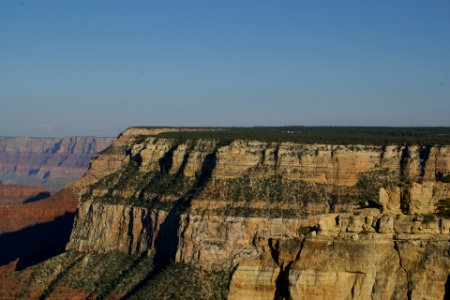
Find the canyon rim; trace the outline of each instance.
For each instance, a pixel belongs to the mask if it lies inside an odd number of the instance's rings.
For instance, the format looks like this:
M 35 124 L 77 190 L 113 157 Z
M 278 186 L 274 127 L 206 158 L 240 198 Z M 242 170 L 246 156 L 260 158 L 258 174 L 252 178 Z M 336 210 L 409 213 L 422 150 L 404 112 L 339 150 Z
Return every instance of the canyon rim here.
M 180 139 L 161 136 L 165 129 L 131 128 L 125 131 L 106 149 L 97 155 L 86 174 L 71 186 L 79 202 L 72 232 L 64 253 L 20 272 L 5 272 L 1 276 L 2 286 L 15 286 L 14 290 L 3 288 L 0 296 L 14 298 L 58 299 L 62 297 L 122 299 L 168 299 L 172 298 L 233 299 L 447 299 L 450 287 L 450 225 L 449 212 L 450 184 L 447 179 L 450 172 L 450 145 L 436 145 L 304 144 L 287 141 L 270 141 L 246 139 Z

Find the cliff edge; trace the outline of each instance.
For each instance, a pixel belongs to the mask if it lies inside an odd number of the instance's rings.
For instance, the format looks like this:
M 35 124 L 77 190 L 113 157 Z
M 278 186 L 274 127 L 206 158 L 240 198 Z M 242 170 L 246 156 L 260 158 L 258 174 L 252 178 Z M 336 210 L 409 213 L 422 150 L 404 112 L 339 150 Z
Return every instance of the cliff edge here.
M 92 161 L 90 169 L 73 187 L 80 201 L 66 253 L 30 269 L 15 279 L 26 287 L 14 296 L 50 298 L 66 293 L 75 293 L 82 298 L 96 297 L 150 299 L 180 297 L 246 299 L 443 299 L 450 296 L 450 199 L 450 145 L 338 145 L 248 140 L 183 139 L 163 138 L 143 128 L 125 132 Z M 176 290 L 171 289 L 171 280 L 175 280 Z M 84 274 L 89 267 L 94 274 Z M 96 283 L 87 283 L 87 278 Z

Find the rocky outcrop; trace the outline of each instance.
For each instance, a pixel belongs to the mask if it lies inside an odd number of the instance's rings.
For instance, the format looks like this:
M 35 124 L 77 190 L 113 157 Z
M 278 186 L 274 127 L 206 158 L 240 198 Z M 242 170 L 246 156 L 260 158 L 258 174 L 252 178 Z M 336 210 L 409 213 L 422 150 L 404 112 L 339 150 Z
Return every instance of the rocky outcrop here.
M 397 178 L 402 177 L 407 178 L 412 181 L 435 181 L 438 174 L 448 174 L 450 170 L 450 155 L 448 147 L 428 147 L 429 155 L 425 157 L 420 157 L 420 152 L 426 150 L 417 146 L 378 146 L 356 145 L 349 146 L 333 145 L 306 145 L 290 143 L 271 143 L 255 141 L 234 141 L 227 145 L 216 146 L 215 141 L 188 141 L 184 143 L 178 144 L 173 140 L 129 135 L 124 133 L 113 143 L 113 147 L 94 161 L 92 167 L 78 185 L 91 185 L 107 175 L 117 172 L 133 159 L 139 161 L 139 172 L 158 172 L 160 167 L 160 159 L 166 158 L 170 163 L 171 173 L 182 172 L 185 177 L 191 177 L 200 171 L 204 158 L 208 155 L 213 155 L 215 162 L 212 178 L 217 179 L 229 179 L 242 177 L 252 171 L 260 171 L 250 174 L 256 177 L 267 177 L 273 175 L 278 175 L 285 179 L 340 186 L 354 186 L 360 178 L 360 174 L 377 170 L 384 170 L 389 172 Z
M 159 139 L 151 136 L 133 135 L 124 132 L 109 149 L 92 162 L 92 167 L 75 186 L 81 197 L 101 202 L 112 202 L 141 206 L 152 206 L 155 201 L 168 205 L 183 196 L 188 199 L 190 209 L 220 214 L 226 209 L 228 214 L 270 214 L 296 215 L 341 212 L 369 206 L 396 213 L 434 213 L 436 202 L 449 197 L 448 183 L 435 181 L 439 176 L 450 173 L 450 157 L 446 146 L 425 147 L 375 146 L 305 145 L 290 143 L 270 143 L 255 141 L 234 141 L 225 145 L 213 140 L 186 141 L 181 143 L 168 139 Z
M 190 265 L 210 274 L 225 272 L 229 281 L 228 299 L 443 299 L 449 291 L 450 249 L 450 222 L 441 211 L 436 211 L 436 205 L 449 197 L 450 184 L 439 179 L 450 173 L 450 146 L 416 146 L 320 145 L 237 140 L 226 142 L 215 140 L 178 140 L 155 137 L 149 128 L 133 128 L 126 131 L 95 159 L 85 176 L 73 186 L 80 201 L 67 251 L 85 257 L 96 255 L 107 257 L 118 251 L 131 257 L 153 259 L 153 267 L 144 280 L 129 289 L 128 296 L 139 295 L 138 290 L 175 265 Z M 73 272 L 61 266 L 64 274 Z M 51 293 L 43 287 L 41 295 Z M 68 282 L 62 274 L 61 284 Z
M 74 249 L 81 252 L 97 252 L 104 253 L 109 251 L 118 250 L 126 253 L 139 255 L 150 254 L 159 231 L 161 224 L 166 218 L 168 213 L 166 211 L 152 210 L 140 207 L 117 205 L 107 205 L 87 203 L 85 202 L 80 204 L 77 213 L 77 223 L 84 222 L 87 226 L 75 226 L 72 233 L 72 237 L 68 245 L 69 249 Z
M 443 299 L 450 263 L 448 256 L 443 254 L 448 250 L 448 241 L 384 240 L 351 240 L 341 239 L 333 240 L 318 238 L 307 238 L 303 240 L 281 239 L 269 240 L 264 251 L 257 259 L 241 261 L 234 274 L 230 290 L 229 299 L 275 299 L 282 297 L 290 299 Z
M 89 166 L 89 161 L 96 152 L 100 151 L 109 146 L 113 138 L 83 137 L 45 138 L 13 137 L 2 137 L 0 140 L 0 181 L 4 184 L 20 184 L 43 187 L 52 191 L 56 191 L 62 188 L 66 183 L 80 179 Z
M 231 299 L 259 298 L 326 299 L 375 299 L 415 297 L 439 298 L 444 295 L 450 257 L 444 252 L 449 246 L 449 220 L 435 215 L 435 206 L 438 201 L 450 197 L 449 184 L 436 181 L 439 174 L 450 174 L 448 147 L 432 147 L 308 145 L 237 140 L 227 144 L 203 140 L 178 143 L 172 140 L 123 134 L 112 146 L 116 150 L 99 158 L 78 185 L 81 197 L 85 200 L 80 206 L 68 248 L 78 251 L 107 253 L 113 249 L 158 258 L 158 252 L 172 253 L 166 259 L 197 265 L 206 270 L 234 270 L 229 295 Z M 414 277 L 419 268 L 430 268 L 439 275 L 427 280 Z M 163 250 L 157 239 L 167 241 Z M 408 247 L 414 249 L 412 257 L 405 251 Z M 112 169 L 110 162 L 117 163 Z

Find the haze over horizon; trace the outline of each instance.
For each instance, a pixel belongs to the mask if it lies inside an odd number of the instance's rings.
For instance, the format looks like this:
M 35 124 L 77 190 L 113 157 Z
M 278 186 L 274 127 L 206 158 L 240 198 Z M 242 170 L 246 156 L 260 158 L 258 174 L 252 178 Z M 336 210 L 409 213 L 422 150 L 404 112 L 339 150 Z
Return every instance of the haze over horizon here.
M 21 1 L 0 1 L 0 136 L 115 136 L 127 127 L 143 125 L 196 126 L 281 126 L 285 125 L 450 126 L 450 1 L 440 1 L 274 1 L 132 1 Z

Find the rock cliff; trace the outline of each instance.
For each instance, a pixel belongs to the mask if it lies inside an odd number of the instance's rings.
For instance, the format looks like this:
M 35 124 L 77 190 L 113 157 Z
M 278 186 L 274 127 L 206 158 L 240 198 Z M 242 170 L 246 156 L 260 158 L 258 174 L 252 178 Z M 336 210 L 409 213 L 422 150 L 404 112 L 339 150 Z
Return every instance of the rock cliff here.
M 44 138 L 14 137 L 2 137 L 0 140 L 0 181 L 4 184 L 20 184 L 43 187 L 52 191 L 56 191 L 64 187 L 66 183 L 77 180 L 82 177 L 88 167 L 90 160 L 95 153 L 109 146 L 112 140 L 111 138 L 86 137 Z
M 146 275 L 131 272 L 128 288 L 123 275 L 109 282 L 109 288 L 100 292 L 93 288 L 81 286 L 77 289 L 88 297 L 133 298 L 151 298 L 161 275 L 168 282 L 177 265 L 186 265 L 185 274 L 201 281 L 198 289 L 223 282 L 228 283 L 220 288 L 229 299 L 443 299 L 450 296 L 450 224 L 449 213 L 450 183 L 443 179 L 450 173 L 450 146 L 342 145 L 299 144 L 287 142 L 278 143 L 243 140 L 224 142 L 217 140 L 181 140 L 160 138 L 148 129 L 141 128 L 125 132 L 93 161 L 87 173 L 73 186 L 80 200 L 66 256 L 71 258 L 65 262 L 62 256 L 49 261 L 47 265 L 58 266 L 49 278 L 36 274 L 28 285 L 36 288 L 40 297 L 52 295 L 59 289 L 76 288 L 68 279 L 74 271 L 89 265 L 91 256 L 111 257 L 115 253 L 137 258 L 135 265 L 125 259 L 121 275 L 131 264 L 138 268 L 145 257 L 153 261 Z M 180 284 L 178 293 L 185 287 Z

